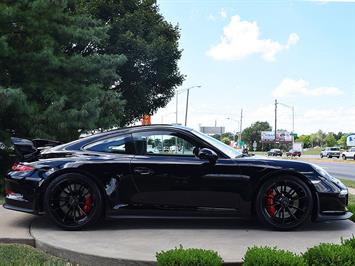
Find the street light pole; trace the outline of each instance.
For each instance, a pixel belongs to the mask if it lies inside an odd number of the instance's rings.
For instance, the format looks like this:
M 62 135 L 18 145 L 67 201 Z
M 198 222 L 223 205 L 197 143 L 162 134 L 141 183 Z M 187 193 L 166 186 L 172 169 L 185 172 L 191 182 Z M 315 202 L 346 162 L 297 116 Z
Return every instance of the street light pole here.
M 275 104 L 279 104 L 283 106 L 291 109 L 292 111 L 292 144 L 294 144 L 294 124 L 295 126 L 294 120 L 295 116 L 294 111 L 294 106 L 289 105 L 282 103 L 276 101 L 278 100 L 275 100 Z M 276 117 L 275 119 L 275 124 L 276 122 Z M 275 109 L 276 111 L 276 106 Z M 276 127 L 276 124 L 275 125 Z
M 193 88 L 199 88 L 202 86 L 198 85 L 197 86 L 193 86 L 186 88 L 184 88 L 180 90 L 176 90 L 176 124 L 178 124 L 178 95 L 183 92 L 186 91 L 187 91 L 187 97 L 186 108 L 185 121 L 185 125 L 186 127 L 187 119 L 188 104 L 189 96 L 189 90 Z
M 189 97 L 189 93 L 190 89 L 191 88 L 187 89 L 187 94 L 186 105 L 185 120 L 185 124 L 183 125 L 187 126 L 187 119 L 188 111 Z

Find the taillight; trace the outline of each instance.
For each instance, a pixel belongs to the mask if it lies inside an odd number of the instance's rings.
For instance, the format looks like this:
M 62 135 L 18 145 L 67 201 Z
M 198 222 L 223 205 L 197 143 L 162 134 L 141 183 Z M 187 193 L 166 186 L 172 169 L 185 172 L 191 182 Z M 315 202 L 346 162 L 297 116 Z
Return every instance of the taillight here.
M 35 169 L 34 167 L 28 165 L 18 164 L 15 163 L 12 167 L 11 169 L 12 171 L 21 172 L 31 171 Z

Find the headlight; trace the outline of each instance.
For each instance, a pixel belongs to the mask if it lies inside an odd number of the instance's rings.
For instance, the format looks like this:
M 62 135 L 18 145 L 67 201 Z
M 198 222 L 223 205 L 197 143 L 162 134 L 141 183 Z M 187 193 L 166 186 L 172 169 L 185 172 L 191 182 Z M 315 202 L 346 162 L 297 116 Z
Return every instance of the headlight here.
M 335 184 L 342 189 L 346 188 L 346 186 L 338 179 L 329 174 L 326 170 L 319 166 L 314 164 L 312 164 L 312 166 L 317 173 L 322 177 L 330 181 Z
M 319 166 L 315 164 L 311 164 L 314 170 L 322 177 L 326 178 L 328 179 L 333 177 L 326 171 L 326 170 Z

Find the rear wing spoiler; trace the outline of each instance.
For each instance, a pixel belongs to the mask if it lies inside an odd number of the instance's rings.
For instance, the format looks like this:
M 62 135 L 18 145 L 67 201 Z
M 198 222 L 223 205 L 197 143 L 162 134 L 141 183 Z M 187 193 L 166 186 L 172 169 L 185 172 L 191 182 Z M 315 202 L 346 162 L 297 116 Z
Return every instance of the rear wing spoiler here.
M 61 142 L 52 140 L 40 139 L 35 139 L 31 140 L 13 137 L 11 137 L 11 143 L 14 145 L 14 149 L 20 161 L 33 161 L 39 158 L 40 153 L 42 150 L 62 144 Z

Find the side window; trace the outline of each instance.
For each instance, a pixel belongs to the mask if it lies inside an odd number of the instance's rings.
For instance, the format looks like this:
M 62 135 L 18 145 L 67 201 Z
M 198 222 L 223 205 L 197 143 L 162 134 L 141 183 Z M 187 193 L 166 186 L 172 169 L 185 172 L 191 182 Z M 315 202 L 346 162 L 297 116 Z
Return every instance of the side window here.
M 141 133 L 134 133 L 133 136 L 135 146 L 137 154 L 143 155 L 144 154 L 164 155 L 169 156 L 194 156 L 193 152 L 196 145 L 182 137 L 172 132 L 145 132 Z
M 122 136 L 117 136 L 110 138 L 104 139 L 87 145 L 83 148 L 86 150 L 98 152 L 114 153 L 119 154 L 133 154 L 133 144 L 132 140 L 131 135 L 120 135 Z

